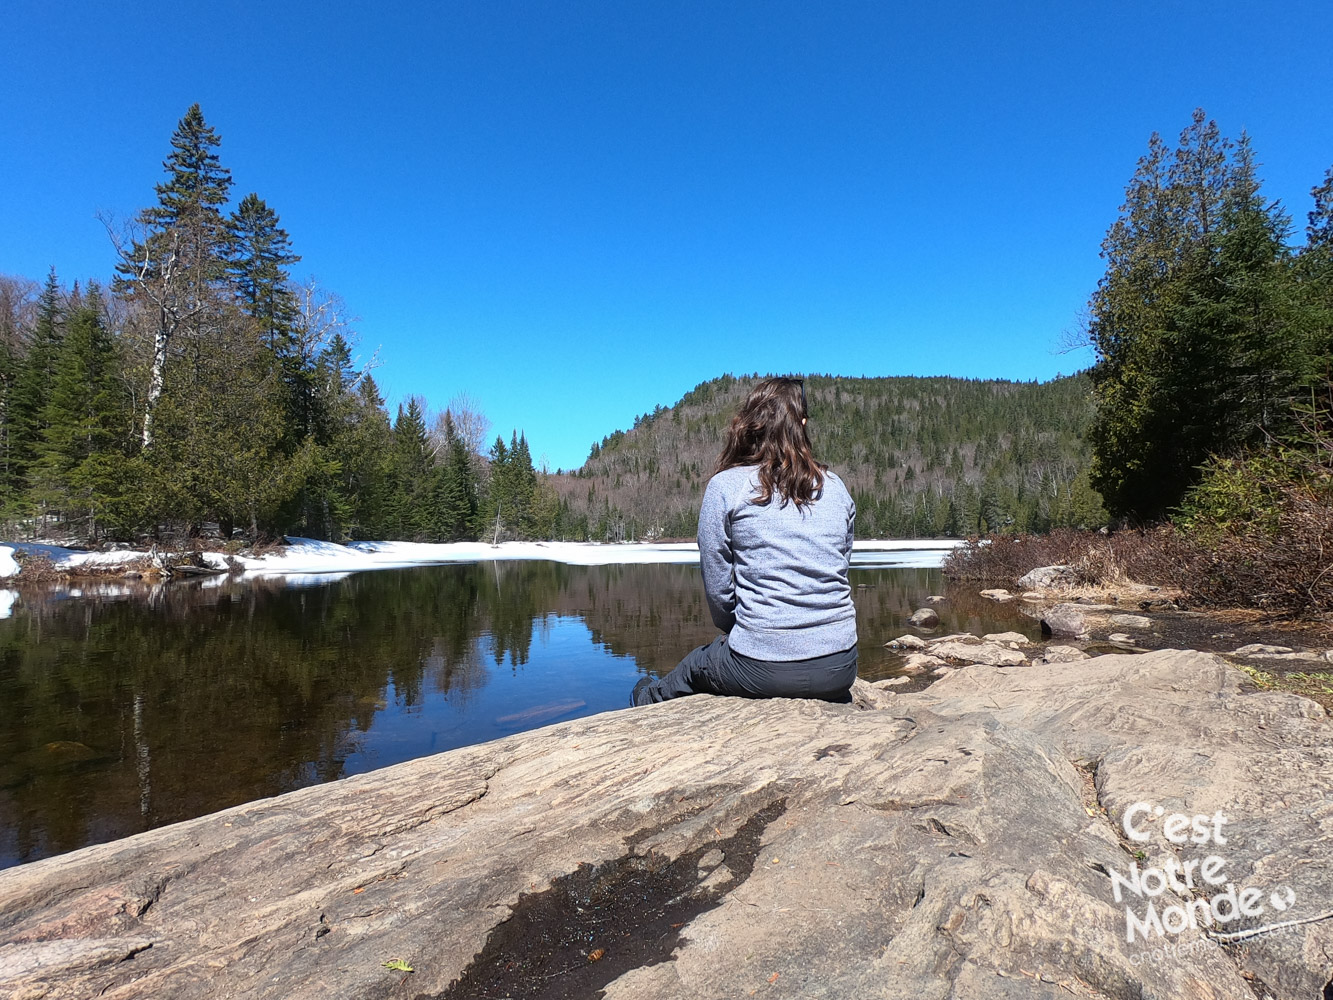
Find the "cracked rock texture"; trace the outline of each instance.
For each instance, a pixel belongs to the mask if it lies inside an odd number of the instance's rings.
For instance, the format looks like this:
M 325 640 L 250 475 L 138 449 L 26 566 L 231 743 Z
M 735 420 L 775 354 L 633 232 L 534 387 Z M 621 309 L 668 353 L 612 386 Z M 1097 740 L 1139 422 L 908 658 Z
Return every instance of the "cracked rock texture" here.
M 1110 875 L 1216 853 L 1236 886 L 1289 887 L 1295 900 L 1280 917 L 1302 919 L 1333 908 L 1333 739 L 1322 709 L 1293 695 L 1241 693 L 1245 676 L 1209 654 L 1167 651 L 1025 667 L 965 666 L 920 693 L 902 695 L 883 685 L 860 685 L 859 707 L 800 701 L 745 701 L 704 696 L 593 717 L 311 788 L 0 873 L 0 994 L 14 998 L 433 997 L 459 978 L 519 900 L 588 865 L 631 864 L 647 872 L 691 852 L 701 857 L 698 893 L 716 897 L 679 927 L 674 953 L 650 960 L 632 919 L 573 961 L 619 962 L 603 993 L 610 998 L 849 997 L 1321 998 L 1333 972 L 1333 921 L 1313 922 L 1236 944 L 1146 961 L 1147 949 L 1202 940 L 1197 930 L 1127 944 L 1125 905 L 1114 901 Z M 1129 842 L 1119 820 L 1136 801 L 1191 815 L 1226 814 L 1226 845 L 1170 843 L 1148 813 L 1149 842 Z M 722 843 L 761 816 L 758 850 L 731 876 Z M 396 957 L 416 969 L 410 974 L 383 967 Z M 1168 888 L 1156 903 L 1181 902 Z M 1139 915 L 1149 900 L 1130 897 Z

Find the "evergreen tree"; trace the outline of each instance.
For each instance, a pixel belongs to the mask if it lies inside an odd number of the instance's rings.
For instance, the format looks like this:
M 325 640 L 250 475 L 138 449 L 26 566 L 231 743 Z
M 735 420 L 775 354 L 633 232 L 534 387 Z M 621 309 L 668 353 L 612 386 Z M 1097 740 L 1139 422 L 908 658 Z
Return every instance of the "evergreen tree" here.
M 16 498 L 30 486 L 29 474 L 38 457 L 47 416 L 46 405 L 47 396 L 54 379 L 64 337 L 65 311 L 58 279 L 52 267 L 39 298 L 35 323 L 30 335 L 26 353 L 17 368 L 9 401 L 10 445 L 10 482 Z
M 1289 424 L 1291 409 L 1317 366 L 1289 295 L 1289 259 L 1284 243 L 1289 221 L 1279 208 L 1262 200 L 1248 139 L 1233 147 L 1198 110 L 1173 157 L 1156 135 L 1130 184 L 1121 214 L 1102 246 L 1109 267 L 1090 303 L 1090 332 L 1098 355 L 1092 377 L 1098 406 L 1091 434 L 1093 450 L 1092 480 L 1114 514 L 1157 517 L 1177 505 L 1207 457 L 1249 445 Z
M 428 537 L 434 524 L 438 521 L 434 509 L 434 494 L 427 434 L 423 412 L 416 398 L 410 398 L 406 407 L 399 405 L 393 431 L 393 460 L 391 522 L 395 539 L 422 540 Z
M 216 155 L 220 140 L 195 103 L 180 121 L 171 139 L 172 150 L 164 164 L 169 177 L 155 187 L 159 203 L 140 212 L 136 220 L 138 235 L 127 245 L 120 245 L 115 289 L 137 301 L 149 319 L 153 344 L 148 384 L 144 399 L 142 443 L 145 450 L 153 445 L 155 411 L 163 390 L 170 353 L 178 336 L 200 336 L 216 306 L 227 272 L 227 262 L 231 254 L 231 231 L 220 210 L 227 199 L 232 179 Z
M 478 509 L 477 485 L 467 446 L 447 413 L 444 425 L 445 439 L 443 460 L 436 470 L 434 508 L 437 520 L 433 532 L 435 538 L 441 541 L 459 541 L 471 537 Z
M 298 314 L 297 303 L 288 285 L 288 266 L 302 259 L 291 252 L 289 235 L 280 227 L 277 214 L 254 192 L 243 199 L 229 220 L 231 242 L 228 268 L 231 280 L 244 310 L 256 323 L 259 337 L 278 358 L 286 352 Z
M 131 419 L 122 381 L 117 348 L 103 322 L 100 292 L 93 284 L 70 316 L 44 411 L 44 426 L 33 473 L 32 499 L 61 510 L 67 522 L 85 525 L 88 537 L 95 539 L 101 530 L 123 533 L 130 527 L 124 494 L 127 472 L 125 451 Z

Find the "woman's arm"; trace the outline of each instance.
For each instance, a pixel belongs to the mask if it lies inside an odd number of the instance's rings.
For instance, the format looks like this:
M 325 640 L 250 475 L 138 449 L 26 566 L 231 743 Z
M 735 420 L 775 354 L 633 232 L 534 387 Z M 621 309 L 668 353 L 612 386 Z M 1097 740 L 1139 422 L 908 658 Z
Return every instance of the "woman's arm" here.
M 714 479 L 707 486 L 701 506 L 697 536 L 706 601 L 713 621 L 721 631 L 729 633 L 735 623 L 734 611 L 735 605 L 734 557 L 730 535 L 729 504 L 723 492 Z

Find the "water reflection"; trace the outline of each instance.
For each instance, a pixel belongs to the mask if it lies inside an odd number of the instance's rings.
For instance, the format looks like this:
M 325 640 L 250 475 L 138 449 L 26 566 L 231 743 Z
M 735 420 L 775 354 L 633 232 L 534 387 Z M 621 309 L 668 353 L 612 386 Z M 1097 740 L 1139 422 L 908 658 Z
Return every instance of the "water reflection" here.
M 382 571 L 287 587 L 282 579 L 131 588 L 21 594 L 0 629 L 0 865 L 10 865 L 214 811 L 227 806 L 565 719 L 623 707 L 637 675 L 669 671 L 685 651 L 714 637 L 694 567 L 675 565 L 579 567 L 545 562 L 505 562 Z M 854 569 L 864 675 L 876 677 L 893 670 L 897 662 L 880 644 L 904 630 L 906 616 L 941 585 L 938 571 L 917 569 Z M 945 627 L 981 631 L 1012 626 L 991 605 L 946 613 Z

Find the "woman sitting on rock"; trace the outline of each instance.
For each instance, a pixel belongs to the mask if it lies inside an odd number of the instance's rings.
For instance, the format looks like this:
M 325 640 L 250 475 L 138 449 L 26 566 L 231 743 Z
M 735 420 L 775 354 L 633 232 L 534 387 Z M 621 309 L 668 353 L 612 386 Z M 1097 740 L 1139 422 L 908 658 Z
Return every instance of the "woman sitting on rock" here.
M 715 472 L 707 485 L 700 512 L 698 539 L 705 595 L 714 622 L 725 634 L 687 654 L 675 669 L 660 679 L 642 678 L 633 690 L 632 703 L 639 706 L 697 693 L 754 697 L 792 697 L 848 702 L 857 667 L 856 622 L 848 574 L 856 508 L 842 481 L 813 455 L 806 427 L 807 415 L 803 380 L 771 377 L 758 383 L 733 418 Z

